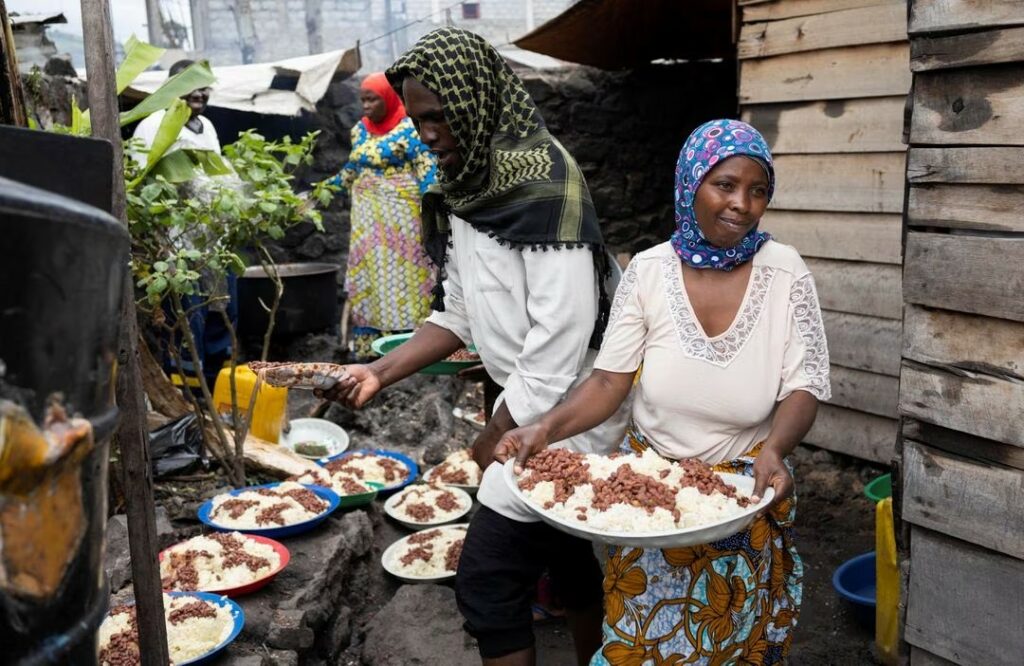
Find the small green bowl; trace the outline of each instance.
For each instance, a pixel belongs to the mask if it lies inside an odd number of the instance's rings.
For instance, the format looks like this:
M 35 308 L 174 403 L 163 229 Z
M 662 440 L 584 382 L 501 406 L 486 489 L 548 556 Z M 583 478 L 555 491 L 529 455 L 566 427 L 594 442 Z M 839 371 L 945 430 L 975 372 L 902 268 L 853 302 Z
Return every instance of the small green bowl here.
M 479 360 L 459 361 L 451 361 L 443 360 L 421 369 L 419 374 L 433 375 L 453 375 L 464 369 L 481 364 Z M 382 356 L 393 350 L 410 339 L 414 333 L 402 333 L 378 338 L 372 342 L 371 347 L 374 352 Z M 471 345 L 468 351 L 475 352 L 475 347 Z
M 370 492 L 353 495 L 339 495 L 340 499 L 339 508 L 353 508 L 367 505 L 373 502 L 377 496 L 380 489 L 384 487 L 383 484 L 368 481 L 364 484 L 374 489 Z
M 892 493 L 891 474 L 887 473 L 874 479 L 864 487 L 864 493 L 866 497 L 876 503 L 886 498 L 891 497 Z

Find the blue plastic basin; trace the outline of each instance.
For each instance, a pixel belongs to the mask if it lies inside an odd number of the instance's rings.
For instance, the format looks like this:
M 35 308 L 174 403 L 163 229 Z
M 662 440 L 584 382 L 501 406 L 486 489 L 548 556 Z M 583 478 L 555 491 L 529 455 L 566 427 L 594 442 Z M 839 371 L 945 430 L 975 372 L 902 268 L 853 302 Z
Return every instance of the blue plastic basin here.
M 873 626 L 875 619 L 876 593 L 876 553 L 872 551 L 847 560 L 835 570 L 832 579 L 833 585 L 839 595 L 850 603 L 855 616 L 866 626 Z

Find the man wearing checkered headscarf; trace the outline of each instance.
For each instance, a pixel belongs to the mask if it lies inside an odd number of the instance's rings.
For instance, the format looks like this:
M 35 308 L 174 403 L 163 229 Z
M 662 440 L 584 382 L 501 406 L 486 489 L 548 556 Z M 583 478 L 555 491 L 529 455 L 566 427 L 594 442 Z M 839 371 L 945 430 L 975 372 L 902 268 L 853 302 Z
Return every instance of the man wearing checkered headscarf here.
M 447 276 L 435 293 L 435 311 L 412 340 L 374 364 L 349 371 L 362 378 L 351 394 L 357 406 L 415 365 L 419 367 L 451 341 L 475 344 L 488 374 L 502 390 L 489 423 L 473 444 L 473 458 L 485 469 L 477 497 L 482 506 L 470 524 L 460 558 L 456 584 L 458 604 L 485 664 L 534 663 L 532 598 L 538 578 L 547 569 L 568 613 L 581 664 L 600 647 L 602 575 L 590 543 L 543 524 L 503 481 L 501 465 L 492 461 L 495 444 L 508 429 L 535 421 L 589 374 L 607 317 L 608 301 L 602 279 L 609 267 L 594 206 L 579 166 L 548 130 L 524 86 L 498 52 L 478 35 L 454 28 L 441 28 L 426 35 L 386 72 L 390 83 L 405 96 L 406 109 L 439 162 L 438 185 L 423 198 L 423 234 L 429 255 Z M 621 410 L 606 423 L 558 444 L 582 453 L 610 453 L 623 438 L 627 410 Z
M 598 249 L 604 245 L 591 197 L 579 166 L 549 131 L 524 86 L 501 55 L 479 35 L 448 26 L 430 32 L 386 71 L 389 80 L 400 92 L 403 79 L 413 77 L 441 98 L 447 122 L 458 142 L 465 161 L 457 174 L 441 174 L 441 192 L 450 211 L 479 229 L 513 245 L 548 246 L 583 244 Z

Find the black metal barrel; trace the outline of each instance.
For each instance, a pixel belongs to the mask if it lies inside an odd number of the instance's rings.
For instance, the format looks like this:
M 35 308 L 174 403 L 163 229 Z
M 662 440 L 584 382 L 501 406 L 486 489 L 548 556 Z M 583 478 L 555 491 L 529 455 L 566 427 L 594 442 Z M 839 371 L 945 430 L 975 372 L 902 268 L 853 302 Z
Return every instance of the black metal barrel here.
M 0 177 L 0 396 L 24 407 L 41 424 L 48 398 L 59 393 L 70 413 L 81 415 L 93 424 L 95 445 L 78 465 L 76 491 L 80 489 L 82 529 L 55 588 L 31 594 L 0 576 L 0 662 L 7 664 L 93 664 L 96 658 L 96 631 L 105 614 L 108 594 L 102 570 L 106 518 L 108 447 L 118 418 L 114 401 L 114 378 L 117 362 L 120 300 L 130 246 L 127 232 L 114 218 L 97 208 Z M 0 513 L 15 500 L 0 493 Z M 5 557 L 6 542 L 0 542 L 0 557 Z
M 274 340 L 281 340 L 308 333 L 326 332 L 335 329 L 339 322 L 337 274 L 341 267 L 334 264 L 319 263 L 279 264 L 276 269 L 284 289 L 275 317 Z M 273 303 L 275 290 L 274 282 L 261 266 L 254 266 L 247 269 L 240 278 L 238 287 L 239 305 L 239 333 L 246 338 L 262 338 L 269 324 L 269 315 L 264 305 L 268 307 Z

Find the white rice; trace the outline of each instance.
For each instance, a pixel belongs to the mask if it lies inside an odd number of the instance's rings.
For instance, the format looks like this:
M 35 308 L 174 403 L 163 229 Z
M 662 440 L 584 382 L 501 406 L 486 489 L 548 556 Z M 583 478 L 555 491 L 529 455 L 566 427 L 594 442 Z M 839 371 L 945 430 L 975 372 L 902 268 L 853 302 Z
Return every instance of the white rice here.
M 409 469 L 397 459 L 373 454 L 355 454 L 337 459 L 345 462 L 346 466 L 363 472 L 362 481 L 380 483 L 386 488 L 393 488 L 404 482 L 408 477 Z M 388 481 L 386 475 L 386 468 L 380 464 L 379 460 L 387 460 L 398 464 L 401 478 Z
M 564 502 L 554 502 L 554 484 L 549 481 L 540 482 L 533 489 L 523 490 L 526 497 L 544 511 L 561 519 L 598 531 L 641 534 L 714 524 L 722 522 L 745 511 L 736 500 L 716 491 L 708 496 L 691 487 L 680 487 L 685 473 L 682 467 L 648 449 L 641 455 L 621 455 L 614 458 L 592 454 L 585 456 L 592 478 L 608 479 L 621 465 L 629 464 L 634 472 L 646 475 L 676 490 L 675 505 L 680 515 L 678 521 L 666 508 L 656 507 L 651 514 L 646 509 L 619 502 L 603 511 L 592 506 L 594 491 L 592 484 L 579 484 Z M 521 482 L 533 473 L 528 470 L 519 478 Z M 665 470 L 670 471 L 664 479 L 659 476 Z M 584 515 L 586 519 L 581 521 L 579 515 Z M 543 508 L 553 502 L 553 506 Z
M 458 518 L 468 510 L 472 501 L 467 502 L 465 496 L 461 493 L 454 492 L 450 489 L 442 486 L 434 486 L 426 484 L 416 484 L 408 487 L 396 495 L 392 509 L 396 516 L 405 521 L 422 524 L 432 524 L 441 523 Z M 434 509 L 434 517 L 428 520 L 424 520 L 414 517 L 409 512 L 409 507 L 415 504 L 424 504 Z M 449 511 L 442 510 L 437 504 L 438 498 L 447 493 L 453 494 L 457 503 L 456 508 Z
M 229 606 L 203 602 L 217 610 L 217 616 L 210 618 L 189 618 L 177 624 L 166 622 L 171 661 L 175 663 L 192 660 L 204 654 L 227 638 L 234 626 Z M 196 600 L 192 597 L 183 596 L 171 598 L 169 605 L 165 596 L 165 613 L 168 617 L 172 611 Z
M 120 613 L 116 615 L 108 615 L 101 624 L 98 635 L 98 644 L 101 651 L 109 645 L 112 636 L 131 630 L 131 622 L 129 613 Z M 103 660 L 99 666 L 106 666 L 109 662 Z
M 450 485 L 479 486 L 482 478 L 482 472 L 478 464 L 473 460 L 469 449 L 462 449 L 449 454 L 442 463 L 428 471 L 424 476 L 425 481 L 442 485 Z M 444 465 L 448 471 L 453 472 L 460 470 L 466 473 L 468 481 L 466 484 L 448 484 L 440 479 L 434 480 L 433 475 Z
M 171 665 L 192 660 L 205 654 L 225 640 L 231 633 L 233 626 L 233 620 L 229 606 L 213 604 L 204 600 L 199 600 L 216 611 L 216 617 L 204 618 L 191 617 L 173 625 L 169 620 L 171 612 L 198 600 L 196 597 L 188 596 L 172 597 L 167 594 L 163 595 L 165 619 Z M 108 616 L 101 625 L 98 634 L 98 644 L 101 651 L 109 645 L 112 636 L 131 631 L 130 613 L 119 613 L 118 615 Z M 99 666 L 109 666 L 109 661 L 103 660 Z M 133 637 L 137 644 L 137 636 Z
M 192 560 L 199 579 L 196 590 L 221 590 L 243 586 L 264 577 L 280 565 L 280 556 L 270 545 L 254 541 L 237 532 L 227 534 L 241 545 L 247 554 L 267 559 L 269 564 L 253 571 L 242 562 L 227 568 L 224 563 L 224 547 L 217 541 L 206 536 L 198 536 L 174 546 L 165 553 L 160 565 L 161 579 L 172 575 L 171 560 L 171 553 L 185 553 L 189 551 L 205 551 L 211 554 L 212 558 L 201 556 Z M 182 589 L 176 586 L 172 589 Z
M 345 496 L 372 492 L 373 489 L 366 485 L 363 481 L 353 474 L 342 471 L 338 472 L 329 472 L 325 469 L 309 470 L 304 474 L 294 479 L 296 483 L 314 485 L 331 489 L 340 496 Z M 362 489 L 357 493 L 346 490 L 343 479 L 347 479 L 357 484 Z
M 250 490 L 234 495 L 225 493 L 214 497 L 210 517 L 217 525 L 237 529 L 268 529 L 288 526 L 307 521 L 322 513 L 309 511 L 298 502 L 284 493 L 290 490 L 305 489 L 298 482 L 283 482 L 273 489 L 274 497 L 262 495 Z M 279 504 L 287 504 L 288 508 L 283 510 L 280 515 L 285 524 L 275 522 L 259 523 L 255 520 L 261 510 Z M 257 504 L 248 508 L 236 518 L 231 518 L 229 511 L 219 509 L 224 503 L 234 499 L 258 502 Z M 325 502 L 324 511 L 328 508 Z
M 431 540 L 421 544 L 410 544 L 407 537 L 398 542 L 400 544 L 390 555 L 387 565 L 391 570 L 404 576 L 415 577 L 435 577 L 453 574 L 454 570 L 445 569 L 446 556 L 451 544 L 465 540 L 466 528 L 462 526 L 454 527 L 434 528 L 430 530 L 425 530 L 418 533 L 431 532 L 437 533 Z M 402 564 L 402 558 L 411 551 L 422 545 L 432 552 L 429 560 L 416 559 L 408 565 Z

